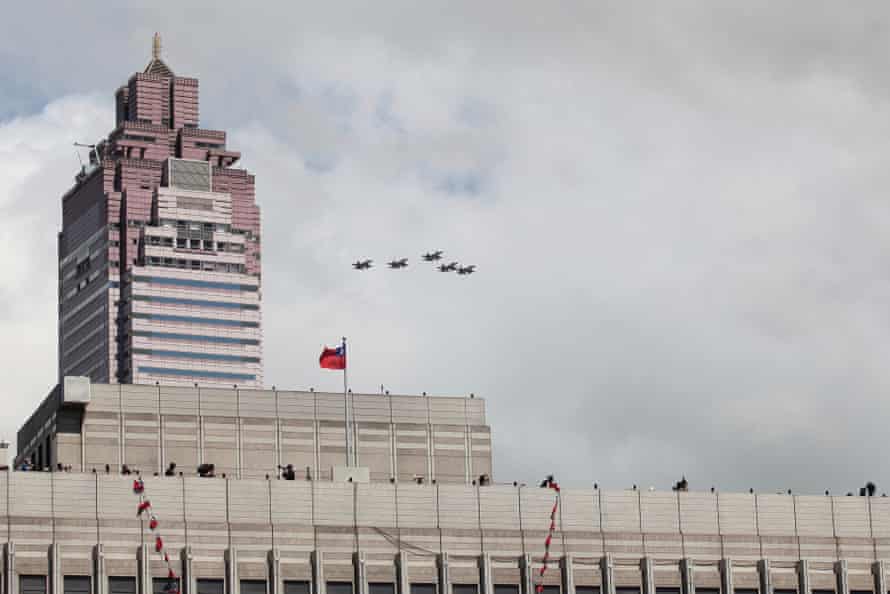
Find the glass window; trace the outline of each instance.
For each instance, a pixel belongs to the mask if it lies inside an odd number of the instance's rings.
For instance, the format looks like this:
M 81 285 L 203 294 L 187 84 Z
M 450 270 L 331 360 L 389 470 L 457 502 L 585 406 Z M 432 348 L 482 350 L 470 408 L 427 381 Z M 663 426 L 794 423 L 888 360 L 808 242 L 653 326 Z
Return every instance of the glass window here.
M 185 369 L 163 368 L 148 366 L 139 366 L 138 371 L 142 373 L 147 373 L 160 375 L 181 376 L 188 376 L 213 378 L 252 381 L 256 379 L 256 375 L 225 372 L 210 371 L 195 369 Z
M 19 580 L 20 594 L 46 594 L 47 586 L 45 576 L 21 575 Z
M 327 582 L 326 585 L 327 594 L 352 594 L 352 582 Z
M 179 322 L 212 325 L 251 327 L 259 327 L 259 322 L 196 317 L 167 314 L 141 313 L 134 313 L 132 318 L 143 319 L 153 319 L 163 321 Z
M 395 594 L 395 585 L 392 583 L 369 583 L 369 594 Z
M 640 588 L 636 586 L 621 586 L 616 588 L 616 594 L 640 594 Z
M 266 594 L 266 580 L 240 580 L 240 590 L 241 594 Z
M 224 580 L 214 579 L 197 579 L 197 594 L 224 594 Z
M 576 585 L 576 594 L 600 594 L 600 586 L 580 585 Z M 698 592 L 695 593 L 698 594 Z
M 109 590 L 109 594 L 136 594 L 136 578 L 131 576 L 112 576 L 108 578 Z
M 656 587 L 656 594 L 680 594 L 680 588 L 676 587 Z
M 452 584 L 452 594 L 479 594 L 479 589 L 477 584 Z
M 872 594 L 872 590 L 851 589 L 849 594 Z M 797 594 L 797 590 L 790 590 L 786 591 L 780 590 L 775 590 L 776 594 L 780 594 L 785 592 L 789 592 L 793 594 Z
M 256 357 L 234 355 L 183 351 L 176 351 L 160 349 L 154 349 L 137 348 L 133 349 L 133 354 L 143 354 L 166 358 L 177 358 L 197 360 L 205 360 L 235 362 L 259 363 L 260 359 Z
M 543 585 L 543 594 L 560 594 L 561 588 L 557 585 Z
M 696 586 L 695 588 L 696 594 L 720 594 L 720 588 L 704 588 Z
M 797 594 L 797 589 L 777 589 L 779 588 L 773 590 L 775 594 Z M 851 594 L 854 594 L 854 592 L 858 592 L 858 594 L 871 594 L 871 591 L 851 591 Z M 699 588 L 696 588 L 696 593 L 698 593 Z
M 254 292 L 258 291 L 258 286 L 229 283 L 210 281 L 204 281 L 189 279 L 168 278 L 158 277 L 140 276 L 138 275 L 134 277 L 134 282 L 146 282 L 154 284 L 208 288 L 215 288 L 239 291 L 250 291 Z
M 286 580 L 284 583 L 284 594 L 310 594 L 310 583 L 307 581 L 298 581 Z
M 424 583 L 410 583 L 410 594 L 436 594 L 437 589 L 436 584 Z
M 758 594 L 759 590 L 755 588 L 734 588 L 734 594 Z M 819 591 L 814 590 L 813 593 L 814 594 Z M 833 591 L 828 591 L 831 592 L 833 593 Z
M 174 591 L 181 591 L 179 580 L 178 578 L 171 579 L 158 577 L 152 579 L 152 588 L 153 594 L 168 594 Z
M 91 587 L 90 578 L 89 576 L 64 576 L 64 594 L 90 594 Z
M 519 594 L 520 589 L 518 585 L 506 585 L 494 584 L 494 594 Z

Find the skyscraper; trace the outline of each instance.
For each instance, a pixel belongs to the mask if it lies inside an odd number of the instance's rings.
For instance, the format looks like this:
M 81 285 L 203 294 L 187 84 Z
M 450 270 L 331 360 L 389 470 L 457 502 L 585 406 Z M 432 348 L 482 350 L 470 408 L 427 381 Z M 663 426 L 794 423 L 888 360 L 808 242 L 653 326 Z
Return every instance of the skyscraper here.
M 116 127 L 90 151 L 89 164 L 78 173 L 75 185 L 62 196 L 63 225 L 58 240 L 59 264 L 59 376 L 78 375 L 104 382 L 262 386 L 260 223 L 253 175 L 234 166 L 241 154 L 226 147 L 226 132 L 199 128 L 198 79 L 177 76 L 161 57 L 160 36 L 154 35 L 152 57 L 144 71 L 133 75 L 116 93 Z

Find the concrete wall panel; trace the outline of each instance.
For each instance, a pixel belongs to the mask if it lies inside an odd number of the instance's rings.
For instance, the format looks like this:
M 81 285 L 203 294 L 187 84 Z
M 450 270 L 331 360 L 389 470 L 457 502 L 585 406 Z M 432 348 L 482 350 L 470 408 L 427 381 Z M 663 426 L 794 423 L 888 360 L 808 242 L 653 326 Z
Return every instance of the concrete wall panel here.
M 834 537 L 834 531 L 832 523 L 831 497 L 795 496 L 795 504 L 797 528 L 797 535 L 811 537 Z
M 757 494 L 756 499 L 756 505 L 758 517 L 758 527 L 760 535 L 795 535 L 794 500 L 792 496 L 775 494 Z
M 550 517 L 554 503 L 557 503 L 557 494 L 553 489 L 534 487 L 522 487 L 517 490 L 520 496 L 521 526 L 523 530 L 538 531 L 545 531 L 549 529 Z M 561 524 L 560 511 L 561 505 L 557 505 L 556 521 L 558 530 Z M 591 530 L 592 526 L 587 526 L 584 530 Z
M 757 523 L 754 496 L 749 494 L 729 493 L 719 493 L 718 498 L 718 506 L 719 522 L 721 534 L 728 535 L 755 535 L 757 531 Z
M 243 391 L 238 392 L 239 412 L 241 417 L 246 417 L 267 418 L 272 419 L 276 418 L 277 400 L 276 392 L 269 390 L 257 390 Z
M 388 423 L 391 421 L 390 400 L 390 396 L 380 395 L 354 395 L 351 400 L 354 417 L 354 422 L 377 422 Z
M 393 396 L 391 401 L 392 405 L 392 418 L 394 423 L 404 423 L 429 424 L 429 413 L 428 409 L 427 398 L 422 398 L 398 396 Z
M 188 522 L 227 522 L 227 494 L 226 481 L 216 478 L 184 477 L 185 515 Z
M 343 422 L 345 413 L 344 396 L 342 393 L 331 393 L 315 392 L 315 398 L 316 416 L 317 420 L 336 421 Z
M 125 384 L 120 384 L 121 396 L 121 406 L 124 411 L 128 413 L 150 413 L 157 414 L 159 411 L 159 392 L 158 387 L 141 385 Z
M 880 498 L 872 497 L 869 502 L 871 510 L 871 526 L 874 538 L 890 538 L 890 498 L 878 497 Z
M 304 419 L 311 419 L 315 418 L 315 394 L 310 392 L 282 391 L 278 391 L 278 412 L 279 418 Z
M 856 497 L 832 497 L 834 508 L 834 527 L 836 536 L 840 538 L 871 538 L 871 531 L 869 517 L 869 504 L 876 498 Z
M 319 526 L 354 526 L 355 503 L 354 498 L 354 483 L 337 483 L 313 482 L 314 518 L 315 524 Z
M 233 389 L 225 389 L 199 388 L 199 404 L 202 415 L 206 415 L 232 417 L 238 417 L 238 392 Z
M 167 386 L 161 386 L 159 389 L 160 407 L 161 414 L 166 415 L 187 415 L 194 416 L 199 414 L 198 393 L 194 388 Z
M 91 384 L 91 397 L 88 407 L 90 411 L 99 412 L 119 412 L 121 406 L 120 397 L 120 384 Z
M 602 518 L 603 532 L 641 532 L 639 500 L 639 491 L 626 491 L 624 492 L 601 492 Z
M 446 424 L 467 425 L 465 400 L 464 398 L 444 397 L 436 397 L 428 399 L 430 420 L 431 424 Z
M 17 472 L 9 474 L 9 515 L 16 517 L 52 518 L 52 474 L 39 472 Z
M 360 484 L 356 486 L 358 498 L 357 503 L 357 525 L 368 527 L 383 527 L 388 528 L 397 526 L 396 509 L 396 490 L 395 485 L 387 484 L 374 485 L 366 484 Z
M 270 481 L 271 499 L 271 515 L 273 524 L 285 523 L 311 526 L 313 515 L 312 482 L 302 481 L 291 481 L 278 480 Z
M 644 533 L 675 533 L 679 531 L 679 501 L 676 493 L 658 492 L 641 492 L 640 497 L 642 528 Z
M 691 492 L 679 492 L 679 497 L 681 529 L 686 534 L 717 535 L 719 526 L 717 505 L 718 499 L 716 494 Z
M 479 488 L 480 525 L 483 530 L 518 530 L 520 526 L 518 488 L 510 486 L 486 486 Z
M 240 523 L 267 524 L 271 522 L 271 504 L 270 481 L 262 479 L 244 479 L 240 480 L 230 480 L 226 481 L 228 488 L 228 517 L 230 523 Z
M 457 485 L 438 485 L 439 525 L 441 529 L 479 529 L 479 503 L 477 497 L 477 488 L 471 486 Z
M 599 490 L 562 488 L 560 497 L 562 526 L 564 531 L 600 531 Z
M 409 483 L 401 483 L 396 486 L 396 494 L 398 509 L 398 522 L 400 527 L 433 528 L 437 527 L 438 518 L 437 503 L 437 490 L 442 487 L 419 485 Z
M 52 489 L 53 503 L 53 516 L 57 518 L 84 519 L 95 521 L 96 517 L 97 491 L 97 475 L 76 473 L 65 477 L 66 480 L 54 480 Z

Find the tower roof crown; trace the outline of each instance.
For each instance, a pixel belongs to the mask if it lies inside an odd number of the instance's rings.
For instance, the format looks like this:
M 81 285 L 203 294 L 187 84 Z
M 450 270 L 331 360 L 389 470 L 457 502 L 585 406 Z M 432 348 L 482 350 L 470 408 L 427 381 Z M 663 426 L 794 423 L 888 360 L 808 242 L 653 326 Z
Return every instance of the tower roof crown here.
M 162 46 L 161 41 L 161 35 L 156 31 L 152 40 L 152 56 L 151 60 L 146 67 L 144 71 L 145 74 L 151 74 L 168 77 L 174 76 L 173 72 L 161 58 L 161 50 Z

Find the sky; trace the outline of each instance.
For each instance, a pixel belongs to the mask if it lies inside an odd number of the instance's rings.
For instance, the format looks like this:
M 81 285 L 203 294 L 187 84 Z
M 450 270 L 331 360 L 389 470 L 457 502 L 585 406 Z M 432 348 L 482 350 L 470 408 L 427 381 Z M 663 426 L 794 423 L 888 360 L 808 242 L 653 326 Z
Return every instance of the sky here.
M 229 146 L 243 153 L 242 165 L 255 174 L 263 228 L 265 379 L 270 387 L 337 391 L 342 378 L 316 366 L 321 346 L 349 337 L 352 390 L 485 397 L 497 481 L 532 481 L 553 473 L 563 484 L 667 489 L 684 474 L 693 489 L 848 492 L 871 480 L 890 491 L 887 427 L 890 416 L 890 166 L 890 7 L 884 3 L 754 2 L 515 1 L 381 2 L 146 3 L 33 2 L 7 7 L 0 27 L 0 372 L 5 377 L 0 435 L 9 438 L 56 381 L 56 235 L 61 223 L 60 200 L 79 168 L 73 141 L 94 142 L 112 130 L 114 90 L 149 61 L 152 33 L 162 32 L 164 59 L 177 74 L 200 78 L 202 127 L 229 130 Z M 479 270 L 468 278 L 438 273 L 418 257 L 434 248 Z M 382 261 L 408 256 L 408 269 L 355 272 L 349 264 L 360 257 Z

